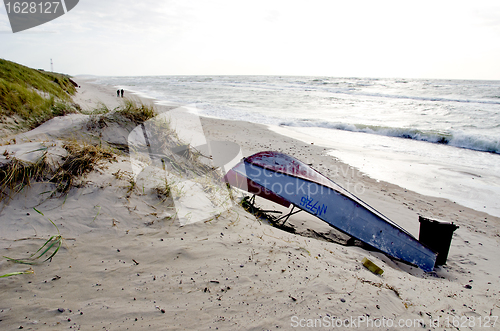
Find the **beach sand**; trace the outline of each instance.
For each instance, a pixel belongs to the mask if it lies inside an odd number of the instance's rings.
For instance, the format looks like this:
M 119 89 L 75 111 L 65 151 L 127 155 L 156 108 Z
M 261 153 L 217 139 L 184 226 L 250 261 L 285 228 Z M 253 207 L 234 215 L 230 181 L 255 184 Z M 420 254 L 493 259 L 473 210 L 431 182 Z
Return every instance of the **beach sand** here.
M 181 226 L 153 192 L 139 188 L 130 191 L 130 177 L 113 175 L 119 172 L 132 174 L 130 159 L 124 154 L 117 157 L 117 162 L 105 162 L 64 197 L 48 199 L 44 193 L 50 189 L 49 184 L 38 183 L 18 194 L 3 207 L 0 216 L 0 256 L 23 257 L 35 252 L 56 230 L 48 219 L 55 223 L 64 239 L 64 245 L 51 261 L 33 266 L 34 274 L 0 278 L 0 330 L 20 329 L 35 330 L 53 329 L 158 330 L 195 330 L 356 329 L 365 330 L 419 329 L 434 330 L 449 329 L 472 330 L 487 326 L 492 330 L 500 327 L 496 318 L 500 313 L 500 265 L 496 259 L 500 241 L 500 219 L 461 206 L 445 199 L 423 196 L 391 184 L 374 180 L 327 155 L 328 149 L 279 135 L 265 126 L 244 122 L 202 118 L 203 129 L 210 139 L 231 141 L 240 144 L 244 157 L 265 149 L 279 151 L 295 156 L 357 195 L 418 238 L 418 215 L 454 222 L 460 227 L 454 234 L 447 264 L 430 273 L 391 259 L 380 253 L 329 241 L 342 241 L 338 233 L 323 222 L 303 213 L 295 214 L 288 222 L 298 234 L 286 232 L 257 219 L 237 205 L 207 221 Z M 58 146 L 59 141 L 77 136 L 84 128 L 88 115 L 75 114 L 49 121 L 33 131 L 16 136 L 16 145 L 0 146 L 12 150 L 24 143 Z M 111 110 L 122 104 L 115 88 L 95 85 L 76 78 L 81 87 L 74 99 L 84 110 L 91 110 L 103 103 Z M 0 259 L 0 275 L 30 268 Z M 381 277 L 372 273 L 360 263 L 365 256 L 385 271 Z M 257 204 L 264 209 L 284 209 L 257 197 Z M 108 138 L 123 141 L 127 136 L 116 129 L 117 136 Z M 32 209 L 40 209 L 44 217 Z

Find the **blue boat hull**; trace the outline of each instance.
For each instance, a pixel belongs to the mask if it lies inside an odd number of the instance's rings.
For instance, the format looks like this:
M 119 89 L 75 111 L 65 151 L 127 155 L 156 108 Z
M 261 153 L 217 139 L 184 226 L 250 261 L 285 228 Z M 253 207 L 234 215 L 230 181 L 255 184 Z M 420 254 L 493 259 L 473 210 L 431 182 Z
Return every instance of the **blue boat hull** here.
M 240 176 L 245 177 L 286 200 L 297 207 L 302 209 L 326 222 L 332 226 L 368 244 L 393 257 L 417 266 L 428 272 L 433 270 L 436 259 L 436 253 L 421 243 L 413 236 L 397 225 L 369 207 L 362 201 L 353 196 L 339 190 L 334 189 L 331 185 L 323 185 L 299 176 L 290 175 L 282 172 L 276 171 L 250 163 L 243 161 L 231 170 Z M 317 172 L 314 176 L 321 175 Z

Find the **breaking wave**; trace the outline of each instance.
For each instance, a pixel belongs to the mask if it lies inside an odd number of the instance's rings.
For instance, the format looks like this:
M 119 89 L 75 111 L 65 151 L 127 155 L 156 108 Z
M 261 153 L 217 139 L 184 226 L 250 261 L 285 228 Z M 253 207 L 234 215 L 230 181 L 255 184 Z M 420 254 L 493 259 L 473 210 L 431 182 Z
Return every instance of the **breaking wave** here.
M 400 128 L 377 126 L 358 124 L 334 123 L 326 121 L 320 121 L 303 120 L 299 121 L 282 121 L 279 126 L 298 127 L 314 127 L 364 133 L 375 134 L 384 136 L 401 138 L 448 145 L 456 147 L 479 151 L 500 154 L 500 139 L 488 137 L 483 135 L 476 135 L 468 133 L 458 132 L 438 132 L 428 131 L 410 128 Z

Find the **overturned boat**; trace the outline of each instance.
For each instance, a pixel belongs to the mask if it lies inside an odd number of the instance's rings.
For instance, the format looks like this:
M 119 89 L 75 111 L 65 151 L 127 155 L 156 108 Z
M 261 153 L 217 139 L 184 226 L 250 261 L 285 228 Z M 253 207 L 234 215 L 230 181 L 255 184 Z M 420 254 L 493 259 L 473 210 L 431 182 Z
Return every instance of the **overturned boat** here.
M 225 174 L 225 181 L 230 185 L 267 199 L 286 207 L 292 206 L 292 210 L 288 216 L 293 214 L 294 207 L 301 211 L 305 211 L 315 216 L 341 231 L 376 248 L 386 254 L 395 258 L 417 266 L 428 272 L 434 270 L 437 254 L 406 231 L 388 218 L 361 200 L 306 164 L 288 155 L 272 151 L 265 151 L 253 155 L 244 159 Z

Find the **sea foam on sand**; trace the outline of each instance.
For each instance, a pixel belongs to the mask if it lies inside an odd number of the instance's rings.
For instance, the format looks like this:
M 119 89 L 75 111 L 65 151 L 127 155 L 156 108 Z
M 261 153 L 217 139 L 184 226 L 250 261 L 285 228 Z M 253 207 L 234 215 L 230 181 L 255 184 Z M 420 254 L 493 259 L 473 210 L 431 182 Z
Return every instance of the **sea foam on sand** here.
M 448 329 L 458 326 L 462 330 L 499 326 L 500 265 L 496 259 L 500 241 L 499 219 L 461 206 L 444 199 L 427 197 L 384 182 L 378 182 L 331 158 L 325 148 L 278 135 L 264 126 L 241 122 L 202 118 L 201 122 L 208 139 L 232 141 L 240 145 L 245 156 L 264 150 L 276 150 L 295 156 L 345 187 L 361 187 L 360 197 L 418 237 L 418 214 L 454 222 L 461 227 L 455 232 L 447 264 L 427 274 L 418 269 L 356 246 L 345 246 L 327 241 L 338 235 L 326 224 L 304 213 L 295 214 L 289 222 L 298 234 L 286 232 L 259 221 L 235 204 L 226 211 L 206 221 L 180 226 L 172 210 L 166 209 L 154 192 L 138 187 L 129 192 L 132 167 L 128 155 L 117 156 L 118 162 L 102 164 L 64 197 L 49 199 L 46 194 L 51 184 L 36 183 L 13 197 L 3 208 L 0 215 L 0 256 L 22 257 L 35 251 L 55 230 L 49 219 L 57 225 L 64 239 L 64 245 L 51 261 L 33 267 L 35 274 L 0 278 L 0 329 L 43 329 L 54 328 L 113 329 L 239 330 L 352 328 L 365 329 Z M 15 142 L 48 146 L 84 132 L 85 116 L 74 115 L 47 121 L 42 134 L 24 133 Z M 112 109 L 120 104 L 112 87 L 97 86 L 77 80 L 81 87 L 75 100 L 85 109 L 102 102 Z M 375 275 L 360 264 L 365 256 L 385 270 L 382 276 Z M 0 262 L 0 274 L 27 269 L 2 258 Z M 280 208 L 259 198 L 256 202 L 265 209 Z M 63 130 L 60 121 L 71 123 Z M 43 212 L 45 217 L 33 211 L 34 207 Z M 15 151 L 15 145 L 1 147 Z M 16 154 L 26 149 L 19 145 Z

